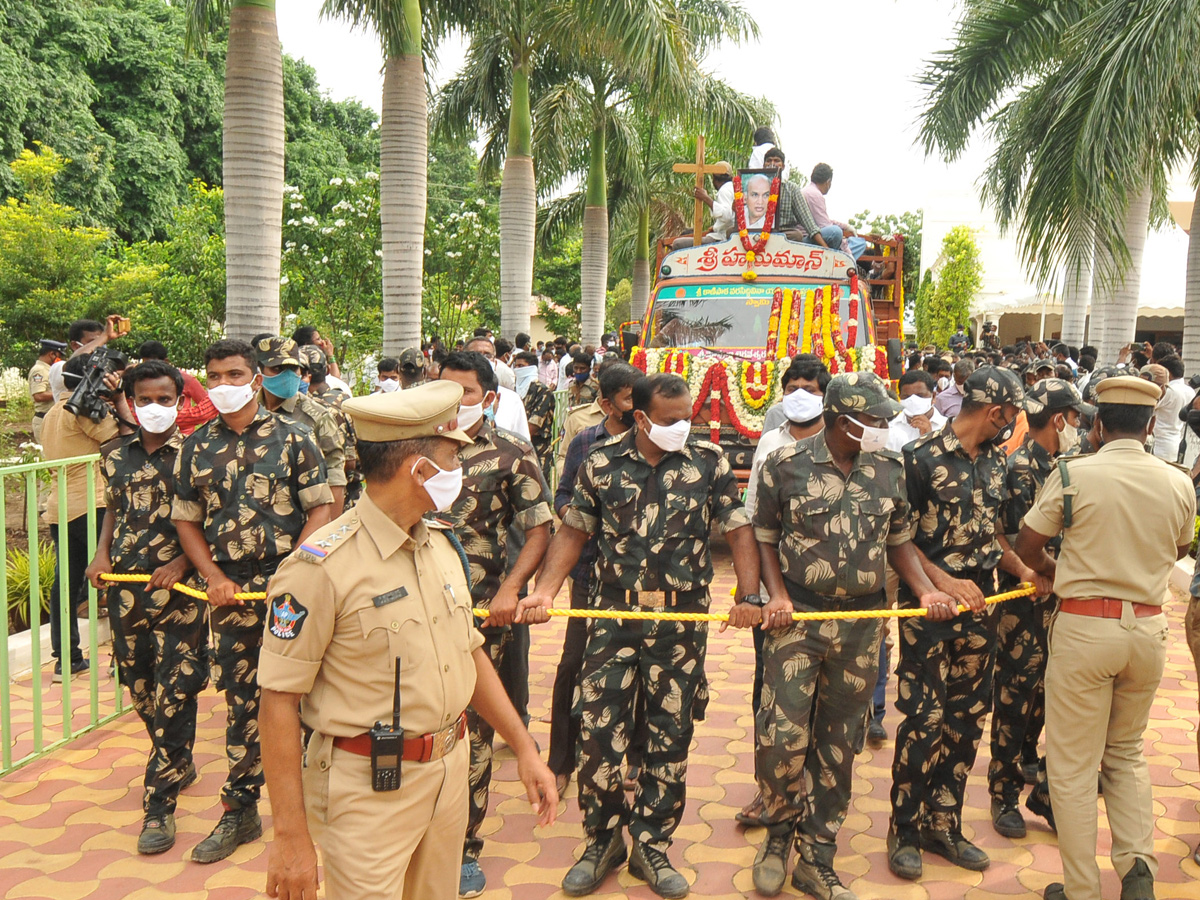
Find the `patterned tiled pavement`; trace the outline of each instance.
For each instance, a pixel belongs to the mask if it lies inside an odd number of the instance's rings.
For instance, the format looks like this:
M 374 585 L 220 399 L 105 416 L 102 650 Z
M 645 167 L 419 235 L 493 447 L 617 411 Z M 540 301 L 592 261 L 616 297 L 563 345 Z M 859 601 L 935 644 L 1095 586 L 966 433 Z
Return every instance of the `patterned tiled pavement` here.
M 211 690 L 202 698 L 196 755 L 201 780 L 180 798 L 177 847 L 159 857 L 138 857 L 133 850 L 141 821 L 140 788 L 146 745 L 143 729 L 131 713 L 0 780 L 0 898 L 104 898 L 199 900 L 240 900 L 260 896 L 265 880 L 265 843 L 242 846 L 230 859 L 205 868 L 186 860 L 191 847 L 206 835 L 220 814 L 216 798 L 226 773 L 222 747 L 224 705 Z M 754 656 L 748 634 L 711 632 L 707 668 L 713 692 L 706 723 L 700 723 L 690 759 L 687 811 L 671 854 L 700 898 L 754 897 L 749 869 L 763 831 L 737 828 L 732 817 L 752 796 L 752 721 L 748 706 Z M 861 898 L 994 900 L 1037 896 L 1061 872 L 1054 836 L 1040 820 L 1031 821 L 1027 839 L 1009 842 L 991 829 L 985 780 L 987 749 L 982 749 L 968 788 L 965 832 L 991 854 L 992 866 L 984 873 L 969 873 L 927 853 L 924 880 L 915 884 L 896 879 L 887 869 L 885 847 L 892 748 L 890 741 L 881 751 L 865 750 L 857 762 L 853 804 L 841 835 L 838 866 L 844 880 Z M 1200 836 L 1196 741 L 1197 693 L 1195 674 L 1182 635 L 1183 599 L 1175 595 L 1170 610 L 1174 639 L 1146 738 L 1155 796 L 1160 900 L 1200 900 L 1200 871 L 1189 855 Z M 529 900 L 561 897 L 557 886 L 579 847 L 581 830 L 573 783 L 556 825 L 536 831 L 509 750 L 501 749 L 490 814 L 482 830 L 487 841 L 481 866 L 488 878 L 487 898 Z M 563 619 L 536 629 L 530 659 L 532 728 L 544 748 L 548 742 L 546 715 L 563 632 Z M 623 869 L 605 882 L 597 898 L 651 898 L 652 892 Z M 1107 859 L 1109 838 L 1102 815 L 1099 848 L 1106 897 L 1117 898 L 1121 886 Z M 724 604 L 733 581 L 727 554 L 718 558 L 717 606 Z M 15 686 L 14 719 L 29 721 L 29 680 Z M 893 734 L 897 715 L 890 708 L 886 724 Z M 447 848 L 448 863 L 457 864 L 458 848 Z M 53 706 L 47 710 L 47 724 L 55 723 Z

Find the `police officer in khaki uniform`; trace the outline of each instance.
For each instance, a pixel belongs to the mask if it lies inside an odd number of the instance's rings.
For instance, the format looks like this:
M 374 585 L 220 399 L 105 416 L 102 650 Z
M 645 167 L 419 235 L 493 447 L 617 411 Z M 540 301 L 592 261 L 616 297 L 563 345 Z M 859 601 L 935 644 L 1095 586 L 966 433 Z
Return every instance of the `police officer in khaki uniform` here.
M 41 339 L 39 347 L 39 355 L 28 374 L 29 390 L 34 409 L 32 424 L 32 432 L 35 443 L 41 444 L 41 434 L 43 421 L 46 414 L 54 405 L 54 398 L 49 379 L 51 367 L 55 362 L 63 358 L 63 354 L 67 348 L 66 343 L 45 339 Z
M 317 532 L 282 565 L 271 583 L 259 678 L 263 693 L 260 717 L 265 770 L 276 822 L 267 878 L 267 895 L 285 900 L 313 900 L 318 884 L 313 838 L 321 845 L 328 898 L 451 900 L 458 895 L 459 855 L 468 817 L 468 752 L 464 711 L 470 703 L 516 751 L 519 774 L 543 825 L 553 823 L 558 799 L 552 775 L 505 694 L 475 627 L 464 569 L 450 532 L 422 520 L 426 512 L 449 509 L 462 487 L 458 449 L 471 441 L 456 425 L 462 387 L 441 380 L 399 392 L 346 400 L 343 408 L 354 420 L 367 491 L 356 507 Z M 396 667 L 399 671 L 402 745 L 398 790 L 374 790 L 371 726 L 392 721 Z M 546 621 L 547 615 L 522 603 L 517 620 Z M 302 764 L 301 721 L 313 731 Z
M 1046 900 L 1101 900 L 1100 870 L 1096 862 L 1097 832 L 1096 770 L 1098 766 L 1112 838 L 1111 862 L 1122 878 L 1121 900 L 1154 900 L 1154 815 L 1148 767 L 1143 754 L 1143 736 L 1165 661 L 1168 624 L 1161 607 L 1171 567 L 1186 554 L 1193 538 L 1197 502 L 1187 472 L 1144 451 L 1162 389 L 1135 376 L 1106 377 L 1097 385 L 1096 396 L 1103 447 L 1093 455 L 1059 460 L 1024 519 L 1015 550 L 1038 573 L 1053 580 L 1060 606 L 1051 627 L 1045 684 L 1047 764 L 1065 883 L 1046 887 Z M 1150 509 L 1133 531 L 1112 528 L 1112 510 Z M 1057 562 L 1042 549 L 1062 529 L 1063 536 Z

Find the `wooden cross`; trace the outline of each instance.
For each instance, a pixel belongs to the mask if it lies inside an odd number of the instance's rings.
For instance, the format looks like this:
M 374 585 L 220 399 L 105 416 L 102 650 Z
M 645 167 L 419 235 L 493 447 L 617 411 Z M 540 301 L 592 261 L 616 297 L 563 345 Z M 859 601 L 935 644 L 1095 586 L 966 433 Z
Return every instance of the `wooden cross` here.
M 704 187 L 704 176 L 710 174 L 723 174 L 727 171 L 723 166 L 705 165 L 705 135 L 699 135 L 697 141 L 696 160 L 694 164 L 686 163 L 677 163 L 673 165 L 673 171 L 677 173 L 695 173 L 695 188 L 700 189 Z M 703 231 L 703 202 L 696 197 L 694 204 L 693 246 L 698 246 L 702 243 Z

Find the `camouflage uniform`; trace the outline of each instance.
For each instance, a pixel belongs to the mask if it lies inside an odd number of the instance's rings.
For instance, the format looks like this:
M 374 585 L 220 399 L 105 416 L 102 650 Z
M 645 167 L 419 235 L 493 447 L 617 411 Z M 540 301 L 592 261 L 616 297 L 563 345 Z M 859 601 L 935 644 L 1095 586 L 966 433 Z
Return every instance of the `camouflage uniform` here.
M 877 674 L 883 619 L 800 622 L 765 632 L 763 701 L 756 716 L 756 765 L 768 829 L 774 834 L 792 834 L 802 854 L 806 845 L 828 864 L 849 805 L 855 750 L 861 743 Z M 848 477 L 836 467 L 823 432 L 772 453 L 761 470 L 754 519 L 756 540 L 778 550 L 781 570 L 796 612 L 882 609 L 885 605 L 886 548 L 910 541 L 908 504 L 901 456 L 891 450 L 858 454 Z M 858 412 L 890 419 L 901 409 L 874 375 L 837 375 L 825 391 L 825 410 L 853 416 Z
M 897 709 L 904 717 L 897 730 L 893 772 L 891 828 L 905 844 L 919 844 L 919 829 L 961 834 L 961 812 L 967 776 L 975 760 L 984 722 L 991 705 L 997 618 L 995 606 L 978 613 L 962 613 L 943 623 L 920 617 L 901 619 Z M 986 596 L 995 591 L 995 568 L 1003 556 L 996 536 L 1003 534 L 1007 496 L 1007 457 L 996 443 L 983 444 L 972 461 L 951 426 L 922 437 L 904 448 L 908 496 L 916 529 L 913 541 L 930 562 L 957 578 L 975 582 Z M 1026 403 L 1018 377 L 1006 369 L 985 366 L 969 376 L 963 387 L 966 400 L 988 404 L 1007 403 L 1036 412 L 1038 407 Z M 919 600 L 902 582 L 898 602 L 902 608 L 917 608 Z
M 533 436 L 531 442 L 542 468 L 544 476 L 548 482 L 553 460 L 551 452 L 555 413 L 555 392 L 546 385 L 536 380 L 529 385 L 523 401 L 530 429 L 538 428 L 537 434 Z
M 341 407 L 346 395 L 342 392 L 324 385 L 318 385 L 325 390 L 310 389 L 309 396 L 330 407 L 341 430 L 344 439 L 346 480 L 345 489 L 345 500 L 342 511 L 349 511 L 362 496 L 363 480 L 357 466 L 357 437 L 351 418 L 342 411 Z
M 578 747 L 579 798 L 588 844 L 596 843 L 627 822 L 633 840 L 665 851 L 683 813 L 688 750 L 694 729 L 695 706 L 703 678 L 707 633 L 706 622 L 591 620 L 575 707 L 581 723 Z M 718 446 L 702 441 L 690 441 L 681 452 L 666 454 L 652 467 L 636 448 L 636 429 L 592 451 L 582 467 L 563 524 L 598 538 L 592 603 L 606 609 L 662 602 L 677 611 L 707 611 L 713 571 L 709 554 L 709 533 L 714 520 L 725 533 L 749 524 L 730 464 Z M 636 687 L 643 691 L 648 738 L 632 810 L 626 807 L 621 770 L 633 729 Z
M 483 422 L 471 445 L 461 449 L 464 483 L 461 495 L 446 516 L 462 544 L 469 563 L 472 601 L 476 608 L 487 609 L 504 580 L 507 567 L 507 538 L 510 525 L 523 532 L 551 521 L 549 494 L 531 445 L 519 436 Z M 477 860 L 484 844 L 478 833 L 486 815 L 492 770 L 494 729 L 471 706 L 467 712 L 471 751 L 469 778 L 470 812 L 463 857 Z M 483 628 L 486 651 L 497 671 L 501 666 L 512 637 L 511 628 Z
M 347 478 L 345 470 L 346 458 L 346 439 L 342 421 L 345 417 L 327 404 L 304 394 L 298 393 L 289 398 L 282 400 L 274 412 L 306 427 L 310 430 L 325 462 L 327 484 L 330 488 L 347 486 Z M 259 402 L 265 404 L 265 391 L 260 391 Z
M 294 546 L 305 525 L 308 511 L 332 502 L 323 460 L 309 430 L 286 418 L 274 415 L 260 404 L 253 421 L 238 435 L 219 417 L 196 430 L 184 443 L 176 462 L 172 520 L 201 524 L 215 562 L 234 583 L 238 592 L 264 592 L 269 578 Z M 223 803 L 232 810 L 256 804 L 263 780 L 257 728 L 258 704 L 257 662 L 263 636 L 265 601 L 258 600 L 211 610 L 214 641 L 214 680 L 228 703 L 226 745 L 230 773 L 222 794 Z
M 152 739 L 144 779 L 143 812 L 156 816 L 174 813 L 181 781 L 191 765 L 197 714 L 197 696 L 208 683 L 208 625 L 206 605 L 186 595 L 169 589 L 147 590 L 145 584 L 123 583 L 108 586 L 107 597 L 114 652 L 120 666 L 122 683 L 129 687 L 132 703 Z M 185 439 L 178 430 L 154 454 L 146 454 L 141 431 L 115 441 L 102 462 L 107 508 L 115 519 L 109 556 L 114 574 L 147 574 L 179 558 L 183 552 L 170 519 L 174 464 Z
M 568 388 L 569 406 L 573 408 L 597 402 L 599 392 L 598 385 L 594 378 L 590 378 L 581 384 L 573 380 Z

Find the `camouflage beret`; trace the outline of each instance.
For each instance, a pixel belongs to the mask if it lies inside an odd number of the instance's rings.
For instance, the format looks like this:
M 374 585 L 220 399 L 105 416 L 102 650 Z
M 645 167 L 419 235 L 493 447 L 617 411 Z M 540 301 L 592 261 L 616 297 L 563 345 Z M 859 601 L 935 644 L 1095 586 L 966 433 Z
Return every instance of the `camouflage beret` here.
M 901 410 L 900 404 L 888 394 L 885 383 L 875 374 L 866 371 L 835 375 L 824 391 L 824 408 L 826 412 L 851 415 L 860 414 L 890 419 L 896 416 Z
M 985 366 L 977 369 L 967 377 L 963 385 L 964 402 L 982 405 L 1009 404 L 1033 413 L 1041 412 L 1041 405 L 1035 402 L 1028 402 L 1019 377 L 1010 370 L 993 366 Z
M 291 338 L 275 336 L 259 340 L 255 347 L 258 365 L 266 367 L 302 366 L 297 345 Z

